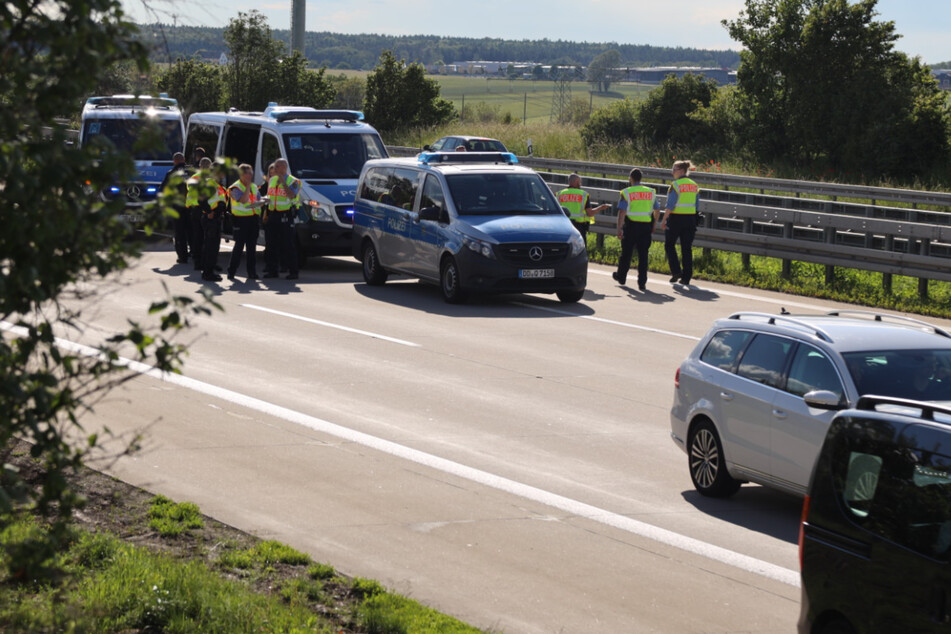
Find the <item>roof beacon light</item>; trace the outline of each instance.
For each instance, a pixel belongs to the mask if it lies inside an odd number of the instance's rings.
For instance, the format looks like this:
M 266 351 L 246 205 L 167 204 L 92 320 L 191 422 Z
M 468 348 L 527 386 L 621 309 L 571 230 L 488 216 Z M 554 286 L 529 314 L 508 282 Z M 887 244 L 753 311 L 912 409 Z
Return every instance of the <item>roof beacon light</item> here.
M 418 163 L 429 165 L 438 164 L 460 164 L 464 163 L 503 164 L 513 165 L 519 163 L 517 158 L 512 152 L 423 152 L 418 155 Z

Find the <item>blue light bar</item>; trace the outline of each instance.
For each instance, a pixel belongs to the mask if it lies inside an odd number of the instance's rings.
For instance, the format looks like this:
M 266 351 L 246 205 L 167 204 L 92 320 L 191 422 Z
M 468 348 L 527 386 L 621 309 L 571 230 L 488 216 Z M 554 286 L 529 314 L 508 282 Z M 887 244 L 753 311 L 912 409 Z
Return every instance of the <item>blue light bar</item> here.
M 421 152 L 417 158 L 419 163 L 429 165 L 440 163 L 441 164 L 460 164 L 464 163 L 503 164 L 513 165 L 518 163 L 517 157 L 512 152 Z

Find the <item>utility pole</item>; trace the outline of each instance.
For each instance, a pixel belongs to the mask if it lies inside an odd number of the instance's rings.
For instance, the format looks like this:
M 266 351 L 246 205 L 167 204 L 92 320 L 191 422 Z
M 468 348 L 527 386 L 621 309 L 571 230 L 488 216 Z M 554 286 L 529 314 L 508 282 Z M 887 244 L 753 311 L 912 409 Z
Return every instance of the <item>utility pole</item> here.
M 291 12 L 291 52 L 299 51 L 302 55 L 306 57 L 304 48 L 305 32 L 305 16 L 306 0 L 293 0 Z
M 561 122 L 568 110 L 571 100 L 571 79 L 562 75 L 556 82 L 553 93 L 550 117 L 550 122 Z

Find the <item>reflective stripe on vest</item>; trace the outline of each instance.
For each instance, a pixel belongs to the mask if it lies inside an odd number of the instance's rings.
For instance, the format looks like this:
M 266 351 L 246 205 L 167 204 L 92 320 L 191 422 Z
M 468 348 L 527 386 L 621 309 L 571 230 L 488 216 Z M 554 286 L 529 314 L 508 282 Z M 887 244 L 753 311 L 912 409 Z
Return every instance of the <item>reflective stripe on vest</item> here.
M 699 189 L 696 183 L 688 178 L 682 178 L 675 181 L 672 186 L 676 188 L 678 195 L 676 206 L 671 213 L 676 214 L 697 214 L 697 202 Z
M 588 195 L 584 190 L 573 188 L 566 188 L 557 193 L 559 204 L 569 210 L 571 220 L 578 222 L 588 222 L 592 219 L 586 215 L 585 210 L 587 206 Z
M 260 213 L 259 210 L 250 205 L 258 200 L 258 189 L 256 184 L 251 183 L 251 193 L 247 203 L 243 203 L 239 202 L 240 198 L 232 196 L 232 212 L 235 217 L 249 217 Z M 239 180 L 232 184 L 230 189 L 239 189 L 242 193 L 242 198 L 248 188 Z
M 655 193 L 652 188 L 640 185 L 635 185 L 622 190 L 620 194 L 622 198 L 627 200 L 628 207 L 626 211 L 627 217 L 630 221 L 637 222 L 651 222 L 653 213 L 653 205 Z
M 207 201 L 211 211 L 215 211 L 216 206 L 220 203 L 227 203 L 227 192 L 223 187 L 213 180 L 209 179 L 207 185 L 215 187 L 215 193 L 209 197 Z
M 280 211 L 286 211 L 290 209 L 292 205 L 299 201 L 299 189 L 297 194 L 293 199 L 289 197 L 287 187 L 297 180 L 292 176 L 287 174 L 283 183 L 279 183 L 280 176 L 276 175 L 271 178 L 268 185 L 268 196 L 270 200 L 270 209 Z

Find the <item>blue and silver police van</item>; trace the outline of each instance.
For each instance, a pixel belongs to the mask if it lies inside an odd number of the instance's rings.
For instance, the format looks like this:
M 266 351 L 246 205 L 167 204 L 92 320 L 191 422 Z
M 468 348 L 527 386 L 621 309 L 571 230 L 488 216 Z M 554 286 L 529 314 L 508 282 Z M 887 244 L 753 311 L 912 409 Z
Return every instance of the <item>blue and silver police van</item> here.
M 81 113 L 80 146 L 100 143 L 132 155 L 138 174 L 132 182 L 113 182 L 97 193 L 104 200 L 123 199 L 128 211 L 134 212 L 157 197 L 160 184 L 173 165 L 172 155 L 183 150 L 185 133 L 183 117 L 177 101 L 162 93 L 159 97 L 128 95 L 98 96 L 88 98 Z M 142 138 L 158 139 L 158 143 L 143 148 Z M 129 218 L 136 219 L 134 213 Z
M 578 302 L 584 295 L 587 272 L 587 255 L 584 241 L 544 180 L 510 153 L 449 152 L 424 152 L 413 158 L 368 161 L 361 175 L 354 207 L 353 255 L 362 262 L 364 280 L 371 285 L 384 284 L 391 273 L 404 274 L 439 285 L 445 302 L 460 303 L 471 293 L 555 293 L 561 302 Z
M 201 147 L 208 156 L 231 159 L 237 164 L 248 163 L 255 169 L 254 182 L 260 185 L 265 179 L 268 166 L 281 157 L 288 161 L 288 173 L 302 181 L 300 205 L 295 224 L 298 257 L 303 262 L 308 256 L 329 255 L 346 255 L 350 253 L 353 224 L 353 205 L 358 177 L 366 161 L 388 157 L 378 132 L 365 121 L 362 113 L 349 110 L 318 110 L 314 108 L 271 104 L 262 112 L 239 111 L 196 113 L 189 116 L 186 140 L 186 156 L 191 157 L 196 147 Z

